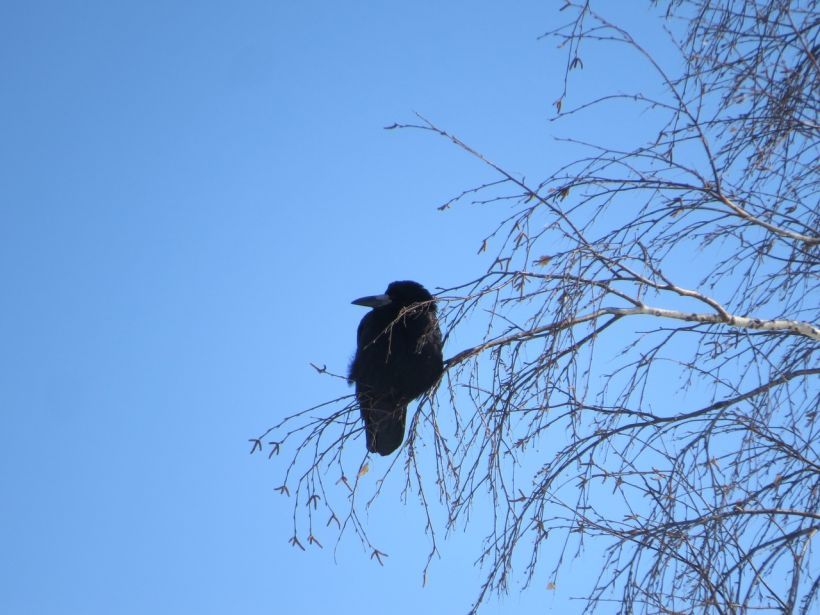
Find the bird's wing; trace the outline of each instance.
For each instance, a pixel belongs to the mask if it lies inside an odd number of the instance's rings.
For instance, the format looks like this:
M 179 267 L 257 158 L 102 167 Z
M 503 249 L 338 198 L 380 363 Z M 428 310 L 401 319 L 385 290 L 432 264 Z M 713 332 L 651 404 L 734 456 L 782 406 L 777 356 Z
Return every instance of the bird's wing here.
M 366 314 L 360 321 L 357 331 L 357 350 L 361 351 L 366 346 L 371 343 L 380 332 L 381 331 L 376 331 L 377 325 L 374 321 L 373 311 Z

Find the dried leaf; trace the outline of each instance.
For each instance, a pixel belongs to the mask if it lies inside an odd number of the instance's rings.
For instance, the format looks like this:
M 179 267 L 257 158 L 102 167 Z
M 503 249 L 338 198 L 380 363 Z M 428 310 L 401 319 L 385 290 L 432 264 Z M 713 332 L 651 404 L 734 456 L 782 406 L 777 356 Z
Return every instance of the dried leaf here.
M 551 261 L 551 257 L 546 255 L 541 255 L 538 259 L 534 261 L 534 265 L 539 266 L 546 266 Z

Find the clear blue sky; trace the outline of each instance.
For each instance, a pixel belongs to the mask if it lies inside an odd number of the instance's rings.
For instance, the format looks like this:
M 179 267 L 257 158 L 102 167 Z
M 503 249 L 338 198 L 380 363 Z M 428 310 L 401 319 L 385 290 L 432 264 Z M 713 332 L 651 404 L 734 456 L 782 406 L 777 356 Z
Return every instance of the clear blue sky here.
M 447 558 L 434 563 L 427 588 L 420 587 L 427 542 L 404 505 L 387 502 L 372 523 L 390 557 L 385 568 L 371 561 L 354 540 L 344 540 L 334 560 L 331 545 L 304 553 L 288 546 L 290 505 L 273 491 L 281 467 L 249 454 L 248 440 L 291 411 L 349 392 L 344 383 L 315 375 L 309 361 L 343 372 L 353 351 L 356 324 L 363 314 L 349 300 L 382 290 L 391 279 L 413 278 L 434 289 L 466 281 L 484 267 L 476 251 L 497 213 L 467 208 L 440 213 L 435 206 L 491 175 L 447 143 L 419 133 L 382 129 L 420 112 L 518 173 L 542 173 L 562 160 L 550 139 L 553 102 L 560 92 L 564 56 L 537 36 L 566 19 L 553 2 L 449 2 L 55 2 L 7 0 L 0 8 L 0 404 L 3 425 L 0 452 L 0 612 L 18 615 L 142 613 L 378 613 L 385 604 L 393 614 L 464 612 L 477 590 L 476 537 L 457 535 L 442 547 Z M 491 602 L 486 612 L 543 612 L 569 597 L 537 586 L 527 594 Z

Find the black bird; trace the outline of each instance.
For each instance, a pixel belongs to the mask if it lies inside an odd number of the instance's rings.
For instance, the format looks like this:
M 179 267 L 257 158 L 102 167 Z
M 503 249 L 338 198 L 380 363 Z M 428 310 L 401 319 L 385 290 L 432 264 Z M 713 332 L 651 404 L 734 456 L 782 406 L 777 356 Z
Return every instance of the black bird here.
M 366 443 L 368 451 L 388 455 L 400 446 L 404 437 L 406 413 L 409 402 L 431 388 L 443 373 L 442 340 L 433 297 L 422 285 L 412 281 L 398 281 L 390 283 L 385 294 L 363 297 L 351 303 L 374 308 L 360 321 L 357 333 L 357 351 L 350 367 L 348 382 L 356 385 L 356 394 L 366 429 Z

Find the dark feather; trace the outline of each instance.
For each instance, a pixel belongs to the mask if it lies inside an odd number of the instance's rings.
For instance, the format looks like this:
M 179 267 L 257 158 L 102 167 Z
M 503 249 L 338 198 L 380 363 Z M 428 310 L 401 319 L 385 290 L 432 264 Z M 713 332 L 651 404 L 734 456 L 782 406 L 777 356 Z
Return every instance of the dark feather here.
M 390 284 L 385 294 L 360 298 L 353 303 L 372 307 L 359 324 L 357 335 L 357 351 L 350 368 L 349 382 L 355 383 L 357 398 L 366 430 L 366 443 L 368 451 L 388 455 L 400 446 L 404 437 L 407 406 L 410 401 L 426 392 L 437 382 L 443 371 L 442 340 L 433 298 L 423 286 L 413 281 L 398 281 Z

